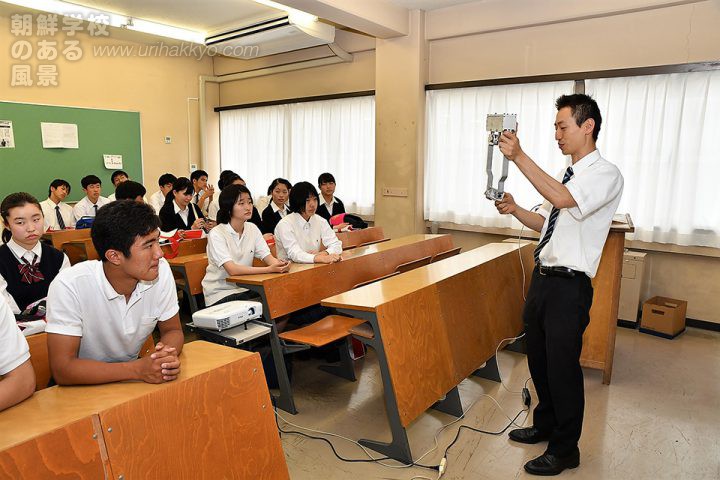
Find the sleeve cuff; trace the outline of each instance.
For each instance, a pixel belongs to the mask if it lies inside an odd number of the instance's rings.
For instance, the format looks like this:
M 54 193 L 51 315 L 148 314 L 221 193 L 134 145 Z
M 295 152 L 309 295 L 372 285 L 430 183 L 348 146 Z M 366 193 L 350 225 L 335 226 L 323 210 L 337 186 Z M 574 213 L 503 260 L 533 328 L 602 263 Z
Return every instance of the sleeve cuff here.
M 30 355 L 29 351 L 27 351 L 13 361 L 6 364 L 0 367 L 0 376 L 3 376 L 9 373 L 30 359 Z
M 49 322 L 45 329 L 45 333 L 50 333 L 81 337 L 82 337 L 82 328 L 64 325 L 54 324 Z
M 581 220 L 584 216 L 585 206 L 584 198 L 580 189 L 574 184 L 574 183 L 570 182 L 565 185 L 578 206 L 572 207 L 567 209 L 570 214 L 577 220 Z
M 174 307 L 169 310 L 165 312 L 159 317 L 158 321 L 163 322 L 168 320 L 174 317 L 179 311 L 179 305 L 175 305 Z

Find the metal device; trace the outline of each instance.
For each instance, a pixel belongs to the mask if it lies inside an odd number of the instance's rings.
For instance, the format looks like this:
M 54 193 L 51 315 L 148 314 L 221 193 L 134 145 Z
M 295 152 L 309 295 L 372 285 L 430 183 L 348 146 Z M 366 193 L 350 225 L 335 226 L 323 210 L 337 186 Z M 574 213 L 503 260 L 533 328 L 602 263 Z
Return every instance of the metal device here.
M 489 131 L 488 141 L 487 162 L 486 170 L 488 175 L 487 186 L 485 193 L 486 198 L 490 200 L 497 201 L 502 200 L 504 193 L 504 184 L 508 174 L 509 160 L 503 154 L 502 169 L 502 173 L 496 189 L 493 185 L 493 160 L 495 148 L 499 143 L 500 135 L 505 131 L 510 131 L 515 132 L 517 129 L 517 114 L 488 114 L 486 122 L 486 130 Z
M 251 320 L 257 319 L 262 317 L 262 303 L 251 301 L 233 301 L 216 305 L 195 312 L 192 316 L 194 327 L 217 330 L 218 331 L 226 330 L 246 323 Z

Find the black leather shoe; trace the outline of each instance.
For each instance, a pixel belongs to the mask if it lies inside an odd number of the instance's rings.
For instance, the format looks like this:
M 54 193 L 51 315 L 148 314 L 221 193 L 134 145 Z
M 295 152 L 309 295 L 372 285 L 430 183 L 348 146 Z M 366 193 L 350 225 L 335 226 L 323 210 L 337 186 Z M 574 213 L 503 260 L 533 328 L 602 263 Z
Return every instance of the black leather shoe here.
M 524 468 L 529 474 L 544 476 L 552 476 L 560 474 L 564 469 L 573 469 L 579 466 L 579 450 L 575 449 L 572 453 L 561 457 L 551 454 L 546 453 L 526 463 Z
M 535 444 L 544 441 L 548 440 L 550 436 L 549 434 L 543 434 L 541 431 L 534 427 L 528 427 L 526 428 L 515 429 L 509 432 L 509 438 L 514 441 L 521 443 L 530 444 Z

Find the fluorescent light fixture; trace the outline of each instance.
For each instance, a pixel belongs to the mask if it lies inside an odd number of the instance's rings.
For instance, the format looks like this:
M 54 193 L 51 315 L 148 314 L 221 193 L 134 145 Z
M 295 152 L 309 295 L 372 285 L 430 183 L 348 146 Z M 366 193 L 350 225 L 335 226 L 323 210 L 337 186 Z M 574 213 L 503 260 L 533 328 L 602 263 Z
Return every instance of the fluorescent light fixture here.
M 81 15 L 86 22 L 90 16 L 106 15 L 109 26 L 119 27 L 154 35 L 201 44 L 203 43 L 207 32 L 199 32 L 140 19 L 103 10 L 91 8 L 59 0 L 2 0 L 3 2 L 28 8 L 66 16 L 72 16 Z
M 252 0 L 255 2 L 273 8 L 287 12 L 292 21 L 299 24 L 309 24 L 318 21 L 318 17 L 309 13 L 289 7 L 271 0 Z

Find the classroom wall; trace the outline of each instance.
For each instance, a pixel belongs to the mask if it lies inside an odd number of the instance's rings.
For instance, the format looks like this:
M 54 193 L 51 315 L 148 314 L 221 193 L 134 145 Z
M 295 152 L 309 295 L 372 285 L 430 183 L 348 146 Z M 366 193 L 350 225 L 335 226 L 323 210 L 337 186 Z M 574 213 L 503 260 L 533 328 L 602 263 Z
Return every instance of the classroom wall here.
M 0 3 L 0 45 L 7 46 L 2 54 L 4 61 L 0 63 L 0 98 L 10 101 L 107 109 L 139 111 L 141 115 L 142 147 L 145 184 L 150 195 L 157 190 L 157 178 L 166 171 L 179 175 L 189 175 L 189 163 L 199 161 L 199 125 L 197 121 L 197 101 L 188 99 L 198 98 L 198 76 L 212 74 L 212 61 L 206 57 L 202 59 L 162 56 L 153 57 L 93 56 L 93 47 L 123 45 L 137 48 L 158 41 L 157 37 L 111 29 L 109 38 L 92 38 L 83 32 L 76 35 L 84 56 L 76 62 L 66 61 L 61 54 L 51 63 L 57 65 L 59 86 L 53 87 L 11 87 L 11 63 L 27 63 L 33 65 L 33 71 L 38 61 L 21 62 L 10 57 L 10 46 L 18 39 L 11 34 L 10 15 L 30 11 Z M 74 188 L 81 189 L 79 179 L 68 179 Z M 113 186 L 104 186 L 103 196 L 113 193 Z M 64 33 L 58 33 L 52 40 L 65 41 Z M 209 93 L 213 103 L 217 104 L 217 91 Z M 164 136 L 171 136 L 173 142 L 165 145 Z M 100 158 L 97 169 L 105 169 Z M 29 38 L 34 45 L 36 38 Z

